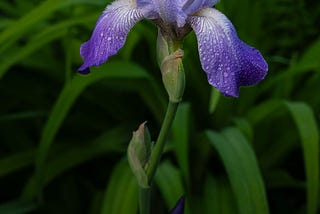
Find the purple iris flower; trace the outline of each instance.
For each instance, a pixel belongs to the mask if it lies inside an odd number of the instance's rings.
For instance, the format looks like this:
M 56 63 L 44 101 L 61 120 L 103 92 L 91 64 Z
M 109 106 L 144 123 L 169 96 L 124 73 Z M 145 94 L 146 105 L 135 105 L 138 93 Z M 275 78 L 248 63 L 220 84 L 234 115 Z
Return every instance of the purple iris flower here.
M 213 7 L 219 0 L 117 0 L 107 7 L 98 20 L 90 40 L 81 45 L 80 53 L 84 61 L 83 65 L 78 69 L 82 73 L 88 73 L 91 66 L 98 66 L 108 60 L 110 56 L 116 54 L 123 45 L 130 30 L 137 22 L 145 18 L 153 21 L 161 28 L 162 32 L 174 35 L 180 41 L 192 28 L 196 35 L 198 42 L 198 49 L 203 70 L 206 72 L 209 83 L 220 90 L 224 95 L 238 97 L 238 91 L 240 86 L 246 86 L 255 84 L 264 78 L 267 74 L 268 66 L 264 59 L 258 50 L 246 44 L 238 38 L 235 28 L 225 15 L 220 12 Z

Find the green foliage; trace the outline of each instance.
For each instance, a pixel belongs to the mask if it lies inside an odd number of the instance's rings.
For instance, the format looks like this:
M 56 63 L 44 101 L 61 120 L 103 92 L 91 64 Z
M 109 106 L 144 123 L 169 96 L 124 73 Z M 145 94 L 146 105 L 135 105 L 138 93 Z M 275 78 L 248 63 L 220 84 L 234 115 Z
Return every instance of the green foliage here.
M 103 202 L 103 206 L 101 214 L 117 214 L 136 213 L 138 208 L 138 202 L 137 198 L 138 192 L 138 188 L 135 177 L 132 174 L 127 161 L 121 161 L 116 167 L 113 172 L 107 187 L 104 198 Z
M 123 48 L 106 63 L 85 76 L 75 73 L 82 61 L 79 55 L 79 45 L 88 39 L 97 18 L 110 1 L 94 0 L 29 0 L 2 0 L 0 4 L 0 79 L 0 214 L 23 213 L 138 213 L 138 188 L 125 157 L 132 132 L 144 121 L 148 121 L 152 141 L 156 139 L 165 111 L 167 97 L 163 87 L 156 59 L 156 27 L 149 21 L 142 21 L 132 29 Z M 177 113 L 164 155 L 153 185 L 152 198 L 152 213 L 167 213 L 182 194 L 186 195 L 186 213 L 303 213 L 314 214 L 319 212 L 319 151 L 320 73 L 320 43 L 318 22 L 320 11 L 319 2 L 308 0 L 222 0 L 216 6 L 232 20 L 241 39 L 261 50 L 269 65 L 269 73 L 265 80 L 257 85 L 241 89 L 240 98 L 236 99 L 225 97 L 208 85 L 199 61 L 195 35 L 191 32 L 184 42 L 184 64 L 186 75 L 186 91 Z
M 247 141 L 240 131 L 235 128 L 226 128 L 221 134 L 211 131 L 207 131 L 206 134 L 209 140 L 218 152 L 226 169 L 238 206 L 239 213 L 268 213 L 268 208 L 266 196 L 262 178 L 258 168 L 257 161 L 252 150 L 249 146 Z

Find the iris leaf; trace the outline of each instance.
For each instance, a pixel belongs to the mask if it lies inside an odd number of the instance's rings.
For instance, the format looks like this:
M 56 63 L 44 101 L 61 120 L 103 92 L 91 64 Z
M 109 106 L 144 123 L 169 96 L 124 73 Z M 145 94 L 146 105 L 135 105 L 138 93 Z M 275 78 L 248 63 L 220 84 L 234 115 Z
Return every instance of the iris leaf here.
M 39 186 L 38 189 L 41 190 L 42 186 L 42 180 L 43 174 L 45 170 L 45 164 L 50 148 L 55 136 L 59 129 L 64 119 L 75 101 L 85 88 L 97 81 L 106 78 L 128 78 L 132 80 L 137 79 L 144 79 L 148 80 L 150 78 L 146 72 L 142 69 L 134 64 L 121 62 L 112 62 L 93 70 L 92 74 L 87 76 L 77 75 L 67 84 L 65 86 L 55 104 L 49 116 L 49 118 L 43 130 L 43 131 L 37 153 L 36 162 L 36 176 L 38 176 L 38 181 L 36 182 Z
M 221 133 L 210 131 L 206 131 L 206 135 L 209 141 L 217 151 L 226 169 L 239 209 L 239 213 L 243 214 L 268 213 L 268 205 L 264 185 L 258 165 L 255 155 L 247 140 L 239 130 L 235 128 L 227 128 Z
M 319 135 L 318 128 L 316 122 L 315 117 L 311 108 L 307 105 L 303 103 L 294 103 L 286 102 L 286 106 L 287 106 L 294 120 L 299 132 L 301 140 L 303 150 L 306 175 L 307 193 L 307 208 L 308 214 L 315 214 L 317 211 L 318 194 L 319 184 Z
M 103 202 L 103 206 L 101 214 L 120 214 L 137 213 L 138 205 L 138 185 L 136 179 L 133 175 L 127 161 L 122 161 L 118 163 L 113 171 L 110 179 L 108 183 Z
M 172 138 L 175 149 L 177 159 L 183 175 L 186 180 L 186 183 L 189 184 L 189 159 L 188 150 L 189 146 L 190 124 L 190 108 L 191 108 L 189 104 L 185 104 L 185 103 L 180 105 L 177 111 L 175 119 L 172 127 L 173 131 L 172 132 L 173 136 Z
M 173 166 L 170 162 L 167 161 L 160 164 L 155 177 L 155 181 L 159 188 L 166 202 L 168 208 L 170 209 L 175 206 L 175 204 L 180 197 L 185 194 L 184 193 L 183 188 L 181 180 L 181 176 L 179 170 Z
M 230 213 L 234 214 L 238 213 L 238 210 L 236 202 L 233 193 L 231 189 L 230 184 L 225 177 L 215 177 L 211 175 L 209 175 L 206 180 L 204 190 L 205 188 L 205 213 L 232 214 Z

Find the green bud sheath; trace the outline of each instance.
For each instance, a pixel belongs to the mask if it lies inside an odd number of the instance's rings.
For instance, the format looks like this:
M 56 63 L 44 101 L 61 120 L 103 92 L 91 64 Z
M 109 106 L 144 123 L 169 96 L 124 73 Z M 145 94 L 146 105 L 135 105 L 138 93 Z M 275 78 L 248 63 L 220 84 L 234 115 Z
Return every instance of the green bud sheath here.
M 185 78 L 183 66 L 182 62 L 183 52 L 180 48 L 178 50 L 166 57 L 164 59 L 161 65 L 161 69 L 163 82 L 167 92 L 169 96 L 169 100 L 174 103 L 177 103 L 181 101 L 184 92 L 185 84 Z
M 163 82 L 166 90 L 169 96 L 169 100 L 174 103 L 181 102 L 184 91 L 185 85 L 185 78 L 182 60 L 183 55 L 183 51 L 180 47 L 180 42 L 174 40 L 168 36 L 164 35 L 159 29 L 158 33 L 157 46 L 157 52 L 158 60 L 160 67 L 162 75 Z
M 129 164 L 133 172 L 133 173 L 137 179 L 139 186 L 143 188 L 147 188 L 149 187 L 148 182 L 148 178 L 145 170 L 147 166 L 150 157 L 152 144 L 148 128 L 145 126 L 146 122 L 142 123 L 144 124 L 141 124 L 136 132 L 133 132 L 133 135 L 128 147 L 127 151 L 128 155 Z

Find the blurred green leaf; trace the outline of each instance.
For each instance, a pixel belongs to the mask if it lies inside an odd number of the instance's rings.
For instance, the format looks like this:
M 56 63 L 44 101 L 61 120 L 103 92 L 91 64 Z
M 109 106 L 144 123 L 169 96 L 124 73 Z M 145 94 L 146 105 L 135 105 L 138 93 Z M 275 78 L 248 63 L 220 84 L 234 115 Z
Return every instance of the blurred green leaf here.
M 11 41 L 9 40 L 13 41 L 17 39 L 21 36 L 23 32 L 30 29 L 33 25 L 47 17 L 47 16 L 59 7 L 61 6 L 61 4 L 65 1 L 61 0 L 49 0 L 45 1 L 27 14 L 23 17 L 14 23 L 0 34 L 0 45 L 2 45 L 6 42 Z M 1 53 L 1 48 L 0 51 Z
M 84 76 L 80 75 L 76 75 L 74 79 L 65 85 L 51 112 L 48 120 L 43 130 L 40 142 L 37 153 L 36 162 L 36 174 L 39 191 L 41 190 L 43 183 L 42 179 L 45 168 L 45 164 L 48 153 L 55 136 L 67 114 L 75 101 L 85 88 L 91 84 L 99 80 L 106 78 L 128 78 L 132 79 L 139 78 L 147 78 L 149 77 L 145 71 L 141 68 L 135 65 L 130 63 L 120 62 L 112 62 L 100 67 L 100 68 L 95 69 L 99 71 L 93 71 L 91 75 Z
M 229 183 L 228 183 L 226 178 L 215 177 L 211 175 L 209 175 L 206 180 L 204 189 L 205 191 L 205 197 L 204 195 L 206 209 L 205 213 L 230 214 L 234 214 L 238 213 L 237 203 L 236 202 L 234 198 L 234 196 Z
M 61 148 L 55 152 L 54 158 L 49 161 L 46 166 L 44 173 L 43 181 L 43 185 L 47 184 L 67 170 L 68 170 L 91 159 L 107 153 L 123 152 L 125 149 L 124 144 L 125 146 L 129 138 L 127 130 L 121 127 L 117 127 L 108 131 L 100 136 L 92 142 L 86 145 L 82 146 L 74 146 Z M 38 187 L 36 174 L 30 178 L 25 187 L 23 192 L 22 197 L 25 201 L 29 201 L 35 198 L 37 193 Z
M 278 169 L 270 171 L 269 171 L 265 173 L 266 186 L 269 188 L 296 188 L 305 189 L 305 183 L 296 179 L 295 179 L 287 172 L 283 170 L 276 170 Z
M 309 46 L 303 54 L 300 59 L 297 66 L 299 70 L 300 69 L 305 69 L 320 68 L 320 60 L 319 62 L 320 54 L 320 38 L 319 38 Z
M 191 121 L 190 117 L 191 109 L 190 105 L 186 103 L 184 103 L 179 105 L 174 122 L 173 121 L 172 132 L 172 139 L 175 149 L 176 156 L 180 167 L 184 178 L 186 182 L 188 186 L 190 181 L 189 176 L 189 145 L 190 125 Z
M 304 161 L 306 173 L 307 193 L 307 214 L 313 214 L 317 213 L 318 194 L 319 186 L 319 135 L 318 128 L 316 122 L 315 117 L 312 110 L 309 106 L 304 103 L 298 103 L 286 102 L 286 106 L 287 106 L 294 120 L 299 132 L 301 139 L 304 157 Z
M 0 213 L 3 214 L 26 214 L 31 212 L 32 211 L 37 207 L 35 203 L 27 203 L 19 201 L 12 201 L 6 203 L 0 204 Z
M 212 144 L 219 154 L 225 167 L 238 205 L 239 213 L 247 214 L 264 213 L 268 213 L 268 205 L 264 185 L 255 155 L 249 144 L 240 131 L 235 128 L 226 128 L 221 134 L 213 131 L 206 131 L 206 135 L 211 144 Z
M 46 0 L 36 7 L 31 11 L 22 17 L 5 30 L 4 31 L 0 33 L 0 45 L 3 46 L 3 44 L 8 43 L 8 41 L 10 41 L 9 43 L 11 43 L 22 37 L 25 32 L 30 30 L 33 26 L 42 20 L 46 19 L 48 16 L 56 10 L 62 7 L 68 6 L 77 3 L 92 3 L 96 4 L 99 3 L 103 3 L 102 1 L 98 0 L 91 1 L 87 0 Z M 2 52 L 4 48 L 0 48 L 0 52 Z
M 281 81 L 284 83 L 287 83 L 287 79 L 293 76 L 306 73 L 309 72 L 315 72 L 319 71 L 320 67 L 320 60 L 319 62 L 320 54 L 320 38 L 314 42 L 308 49 L 306 49 L 299 59 L 293 59 L 287 69 L 274 76 L 267 81 L 263 86 L 262 91 L 266 91 Z
M 211 91 L 209 103 L 209 112 L 212 114 L 215 110 L 219 102 L 220 96 L 221 95 L 220 91 L 213 87 L 212 86 Z
M 254 124 L 258 123 L 265 119 L 273 113 L 278 111 L 277 110 L 282 106 L 283 106 L 283 101 L 280 100 L 270 99 L 256 106 L 251 108 L 248 112 L 247 117 L 250 122 Z
M 135 214 L 138 210 L 138 185 L 136 179 L 133 175 L 127 161 L 121 161 L 115 168 L 112 173 L 111 177 L 108 183 L 103 202 L 103 206 L 101 214 L 126 214 L 130 213 Z
M 28 44 L 14 51 L 10 52 L 5 57 L 2 61 L 0 65 L 0 79 L 4 75 L 7 70 L 13 65 L 26 57 L 39 49 L 45 46 L 49 43 L 67 34 L 67 33 L 72 26 L 77 25 L 82 23 L 91 22 L 97 18 L 97 12 L 88 16 L 84 16 L 80 18 L 75 18 L 68 20 L 63 21 L 59 23 L 48 27 L 43 30 L 36 35 L 30 40 Z
M 166 202 L 168 209 L 172 209 L 173 208 L 180 197 L 185 194 L 184 191 L 183 187 L 180 173 L 178 169 L 173 166 L 170 162 L 166 161 L 159 165 L 155 178 L 155 181 Z
M 27 112 L 22 112 L 10 114 L 0 115 L 0 122 L 7 121 L 17 120 L 26 119 L 34 118 L 43 117 L 47 115 L 47 112 L 39 111 L 29 111 Z
M 8 174 L 25 167 L 28 166 L 29 166 L 34 163 L 34 160 L 35 150 L 27 150 L 29 151 L 25 151 L 14 154 L 1 159 L 0 160 L 0 177 L 6 176 Z

